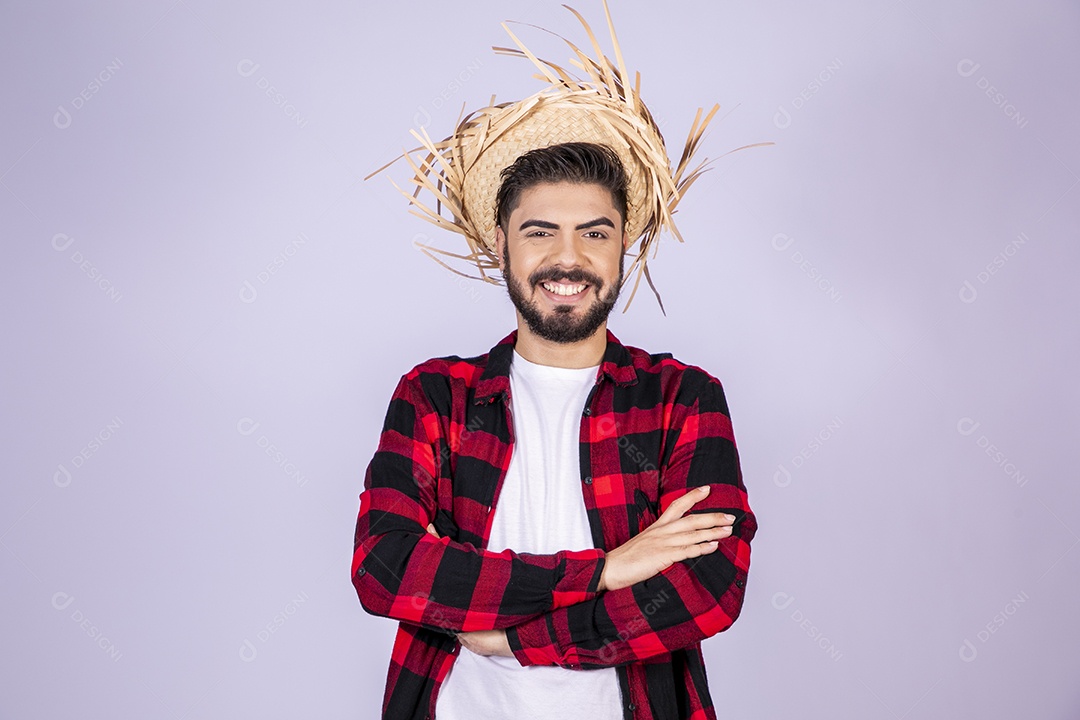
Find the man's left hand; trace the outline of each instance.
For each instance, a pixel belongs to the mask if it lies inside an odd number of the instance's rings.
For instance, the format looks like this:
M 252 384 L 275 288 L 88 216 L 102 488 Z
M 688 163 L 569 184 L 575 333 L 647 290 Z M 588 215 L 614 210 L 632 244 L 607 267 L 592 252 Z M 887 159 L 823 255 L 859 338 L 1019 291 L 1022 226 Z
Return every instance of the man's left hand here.
M 485 630 L 458 633 L 457 638 L 466 649 L 479 655 L 490 656 L 514 657 L 506 636 L 505 630 L 501 629 Z
M 457 638 L 464 648 L 478 655 L 490 656 L 494 655 L 506 657 L 514 657 L 506 636 L 505 630 L 500 629 L 456 633 Z M 428 533 L 438 538 L 439 536 L 433 525 L 429 524 L 427 528 Z

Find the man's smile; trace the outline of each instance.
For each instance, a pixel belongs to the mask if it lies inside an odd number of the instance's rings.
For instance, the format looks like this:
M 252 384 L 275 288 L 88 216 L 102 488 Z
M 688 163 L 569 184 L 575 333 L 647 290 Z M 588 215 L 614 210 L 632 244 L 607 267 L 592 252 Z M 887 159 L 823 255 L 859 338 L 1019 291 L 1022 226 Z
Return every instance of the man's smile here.
M 586 283 L 561 281 L 557 282 L 553 281 L 545 281 L 538 283 L 548 297 L 558 302 L 571 302 L 583 298 L 587 291 L 590 285 Z

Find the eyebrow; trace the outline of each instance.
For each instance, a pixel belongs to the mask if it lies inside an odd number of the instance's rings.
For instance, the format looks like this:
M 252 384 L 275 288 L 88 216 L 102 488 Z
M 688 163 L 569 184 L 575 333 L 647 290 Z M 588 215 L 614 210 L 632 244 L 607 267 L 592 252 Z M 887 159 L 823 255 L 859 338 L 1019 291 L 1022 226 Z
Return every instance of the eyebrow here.
M 600 226 L 607 226 L 614 230 L 615 228 L 614 223 L 607 217 L 602 216 L 597 218 L 575 226 L 574 230 L 582 230 Z M 537 219 L 531 219 L 523 222 L 519 227 L 519 231 L 523 230 L 528 227 L 536 227 L 555 230 L 559 230 L 559 225 L 548 221 Z

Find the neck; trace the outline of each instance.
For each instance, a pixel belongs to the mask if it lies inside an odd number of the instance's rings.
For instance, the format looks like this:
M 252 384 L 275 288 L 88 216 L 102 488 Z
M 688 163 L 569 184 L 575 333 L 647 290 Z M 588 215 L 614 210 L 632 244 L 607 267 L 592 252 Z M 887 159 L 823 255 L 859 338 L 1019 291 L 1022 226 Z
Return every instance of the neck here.
M 565 368 L 577 369 L 596 366 L 601 363 L 607 347 L 606 322 L 602 324 L 593 335 L 575 343 L 560 343 L 548 340 L 533 333 L 518 314 L 518 331 L 515 346 L 516 351 L 527 360 L 537 364 Z

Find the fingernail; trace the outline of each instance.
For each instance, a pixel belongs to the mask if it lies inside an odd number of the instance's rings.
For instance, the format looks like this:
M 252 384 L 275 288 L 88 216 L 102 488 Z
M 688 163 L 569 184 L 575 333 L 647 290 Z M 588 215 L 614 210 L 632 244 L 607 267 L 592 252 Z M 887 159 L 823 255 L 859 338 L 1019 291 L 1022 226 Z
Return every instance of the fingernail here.
M 736 518 L 733 515 L 727 514 L 725 516 L 729 522 L 734 522 Z
M 708 485 L 704 485 L 706 486 L 701 486 L 698 488 L 702 493 L 703 494 L 708 494 L 710 490 L 710 486 Z

